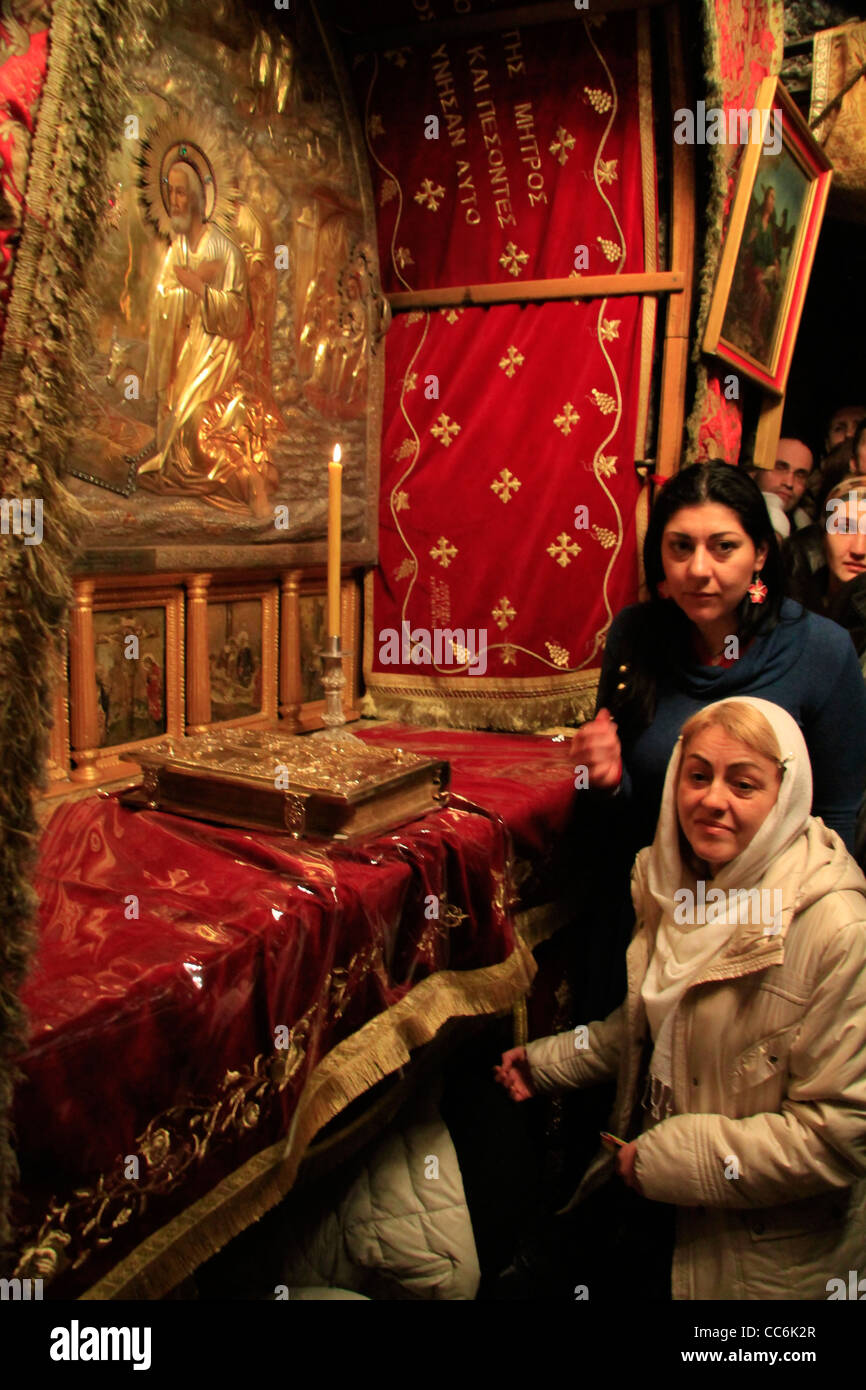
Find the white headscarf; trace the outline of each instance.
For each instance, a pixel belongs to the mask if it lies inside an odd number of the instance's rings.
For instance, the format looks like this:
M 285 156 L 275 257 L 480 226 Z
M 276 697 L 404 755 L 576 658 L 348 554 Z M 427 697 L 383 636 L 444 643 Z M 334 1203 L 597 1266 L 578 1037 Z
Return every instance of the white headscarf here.
M 766 886 L 773 864 L 806 830 L 811 818 L 812 778 L 808 752 L 802 734 L 791 716 L 777 705 L 755 697 L 739 696 L 705 707 L 709 710 L 729 704 L 747 704 L 762 712 L 777 737 L 784 771 L 776 803 L 746 848 L 714 875 L 711 888 L 723 890 L 726 902 L 706 907 L 706 925 L 679 925 L 675 919 L 675 892 L 686 887 L 696 893 L 696 876 L 682 858 L 676 796 L 683 751 L 681 737 L 677 741 L 668 764 L 659 819 L 647 866 L 647 889 L 661 911 L 653 955 L 641 990 L 655 1047 L 650 1065 L 652 1110 L 658 1119 L 670 1112 L 672 1076 L 671 1046 L 676 1009 L 687 989 L 731 939 L 741 924 L 738 906 L 728 913 L 729 894 Z

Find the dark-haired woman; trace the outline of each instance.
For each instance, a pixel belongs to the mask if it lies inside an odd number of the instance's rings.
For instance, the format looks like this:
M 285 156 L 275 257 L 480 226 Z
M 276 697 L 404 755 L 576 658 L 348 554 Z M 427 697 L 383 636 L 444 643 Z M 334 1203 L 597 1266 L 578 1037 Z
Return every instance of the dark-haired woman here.
M 787 709 L 804 733 L 814 773 L 813 811 L 853 849 L 856 813 L 866 784 L 866 693 L 856 654 L 846 632 L 784 596 L 784 581 L 777 543 L 760 489 L 744 472 L 719 461 L 684 469 L 664 486 L 655 503 L 643 548 L 650 601 L 625 608 L 613 622 L 608 637 L 599 688 L 596 718 L 577 731 L 572 746 L 575 763 L 586 767 L 588 785 L 618 793 L 629 818 L 617 817 L 633 852 L 652 841 L 668 761 L 682 723 L 704 705 L 736 695 L 756 695 Z

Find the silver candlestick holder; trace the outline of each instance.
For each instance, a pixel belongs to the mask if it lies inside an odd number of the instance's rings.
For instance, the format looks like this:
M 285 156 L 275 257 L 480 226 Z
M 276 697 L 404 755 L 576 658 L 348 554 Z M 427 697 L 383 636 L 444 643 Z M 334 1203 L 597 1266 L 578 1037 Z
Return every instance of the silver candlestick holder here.
M 345 685 L 345 677 L 343 667 L 344 658 L 351 655 L 349 651 L 341 649 L 339 636 L 328 636 L 326 646 L 322 651 L 323 665 L 324 667 L 322 681 L 325 692 L 325 709 L 323 715 L 327 737 L 334 737 L 346 721 L 343 705 L 343 692 Z

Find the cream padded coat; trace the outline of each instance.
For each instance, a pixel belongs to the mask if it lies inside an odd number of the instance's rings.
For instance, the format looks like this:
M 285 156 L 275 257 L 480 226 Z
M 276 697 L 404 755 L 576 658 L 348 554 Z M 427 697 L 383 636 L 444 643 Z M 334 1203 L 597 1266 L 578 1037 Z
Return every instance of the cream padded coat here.
M 673 1047 L 674 1115 L 639 1135 L 635 1172 L 646 1197 L 678 1206 L 671 1293 L 675 1299 L 827 1299 L 828 1280 L 866 1272 L 866 880 L 836 833 L 814 818 L 800 839 L 779 857 L 764 885 L 783 888 L 781 930 L 769 935 L 761 925 L 741 927 L 681 1000 L 676 1020 Z M 546 1094 L 616 1078 L 618 1084 L 610 1128 L 626 1138 L 636 1103 L 647 1021 L 640 991 L 651 958 L 659 910 L 646 889 L 647 848 L 638 854 L 631 881 L 638 922 L 627 955 L 628 991 L 624 1004 L 604 1021 L 590 1025 L 588 1048 L 574 1046 L 581 1038 L 569 1032 L 530 1043 L 527 1053 L 536 1090 Z M 604 1151 L 591 1164 L 569 1207 L 581 1200 L 613 1171 L 613 1158 Z

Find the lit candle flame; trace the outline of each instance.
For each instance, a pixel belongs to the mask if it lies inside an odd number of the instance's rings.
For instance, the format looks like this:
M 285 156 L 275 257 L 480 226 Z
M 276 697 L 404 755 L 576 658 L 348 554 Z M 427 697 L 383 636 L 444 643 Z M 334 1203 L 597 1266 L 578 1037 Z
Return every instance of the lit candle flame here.
M 342 453 L 340 444 L 339 443 L 334 446 L 333 454 L 332 458 L 334 463 L 339 463 L 341 460 L 341 453 Z

